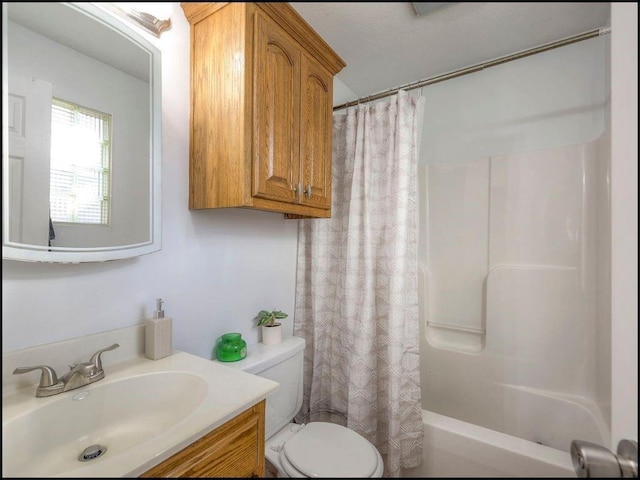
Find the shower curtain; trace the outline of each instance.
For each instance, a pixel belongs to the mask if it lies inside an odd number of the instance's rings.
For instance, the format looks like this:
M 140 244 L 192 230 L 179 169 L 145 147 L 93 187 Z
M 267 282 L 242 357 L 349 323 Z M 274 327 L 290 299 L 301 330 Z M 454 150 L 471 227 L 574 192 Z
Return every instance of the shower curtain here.
M 332 218 L 300 221 L 294 334 L 306 340 L 304 372 L 304 402 L 301 412 L 337 412 L 346 417 L 347 426 L 364 436 L 379 449 L 385 464 L 385 476 L 400 477 L 401 469 L 418 465 L 422 457 L 423 422 L 421 416 L 418 328 L 417 259 L 417 126 L 423 98 L 414 99 L 403 90 L 386 101 L 347 109 L 346 114 L 333 113 L 333 193 Z

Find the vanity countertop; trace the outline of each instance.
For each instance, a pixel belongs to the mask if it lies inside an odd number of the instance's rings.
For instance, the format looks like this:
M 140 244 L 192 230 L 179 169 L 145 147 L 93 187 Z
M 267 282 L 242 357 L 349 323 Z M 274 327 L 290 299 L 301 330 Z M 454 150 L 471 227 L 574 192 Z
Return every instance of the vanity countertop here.
M 105 367 L 105 378 L 95 383 L 50 397 L 35 398 L 35 388 L 20 388 L 3 395 L 3 475 L 16 476 L 113 477 L 133 477 L 138 476 L 263 399 L 278 387 L 278 383 L 190 354 L 174 350 L 172 355 L 159 360 L 150 360 L 141 355 Z M 67 435 L 74 440 L 68 449 L 55 444 L 56 458 L 47 474 L 47 452 L 41 457 L 22 462 L 26 471 L 7 471 L 12 461 L 10 456 L 20 455 L 21 446 L 17 444 L 12 448 L 13 436 L 30 435 L 21 427 L 5 437 L 11 423 L 22 421 L 39 410 L 51 407 L 51 413 L 69 415 L 64 430 L 75 428 L 74 412 L 93 401 L 98 417 L 107 391 L 112 398 L 117 398 L 115 411 L 122 411 L 126 417 L 128 405 L 142 404 L 132 419 L 131 432 L 112 434 L 118 440 L 145 431 L 145 401 L 156 414 L 147 421 L 150 427 L 157 430 L 142 441 L 132 440 L 128 447 L 124 447 L 127 441 L 113 441 L 104 456 L 87 462 L 79 462 L 76 457 L 86 443 L 100 442 L 100 433 L 91 432 L 85 439 Z M 180 405 L 187 413 L 169 421 L 169 427 L 162 427 L 162 414 L 158 415 L 158 408 L 167 408 L 167 419 L 175 414 L 176 405 Z M 166 392 L 174 404 L 163 405 L 156 397 L 163 397 Z M 120 431 L 130 425 L 120 417 L 116 423 L 121 423 Z M 60 452 L 71 455 L 62 455 L 74 458 L 60 459 Z M 78 422 L 92 422 L 79 417 Z M 115 410 L 105 406 L 102 410 Z M 52 428 L 61 425 L 54 422 Z M 103 441 L 107 444 L 109 435 Z

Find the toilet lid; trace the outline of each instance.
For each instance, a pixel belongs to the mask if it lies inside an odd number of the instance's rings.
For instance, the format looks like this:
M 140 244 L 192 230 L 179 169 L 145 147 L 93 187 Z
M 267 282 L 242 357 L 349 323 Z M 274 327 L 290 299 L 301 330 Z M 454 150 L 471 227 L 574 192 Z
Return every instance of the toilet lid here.
M 355 432 L 343 426 L 326 422 L 311 422 L 285 443 L 282 452 L 290 464 L 301 473 L 308 477 L 370 477 L 376 470 L 378 459 L 375 448 L 369 441 Z

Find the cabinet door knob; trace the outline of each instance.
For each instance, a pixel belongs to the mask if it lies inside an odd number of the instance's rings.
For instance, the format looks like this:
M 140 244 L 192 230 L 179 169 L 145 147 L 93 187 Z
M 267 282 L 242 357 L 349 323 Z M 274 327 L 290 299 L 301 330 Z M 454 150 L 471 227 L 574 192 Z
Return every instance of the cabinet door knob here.
M 304 191 L 304 194 L 305 192 L 307 198 L 310 199 L 312 196 L 312 186 L 310 185 L 308 185 Z

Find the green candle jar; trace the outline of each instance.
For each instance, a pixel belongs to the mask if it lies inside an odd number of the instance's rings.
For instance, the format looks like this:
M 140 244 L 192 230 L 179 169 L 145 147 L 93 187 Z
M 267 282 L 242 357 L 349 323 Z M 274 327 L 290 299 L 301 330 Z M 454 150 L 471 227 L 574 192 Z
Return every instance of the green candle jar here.
M 221 336 L 216 343 L 216 357 L 219 361 L 226 362 L 232 362 L 241 360 L 245 358 L 247 354 L 247 345 L 245 340 L 241 338 L 241 333 L 228 333 Z

